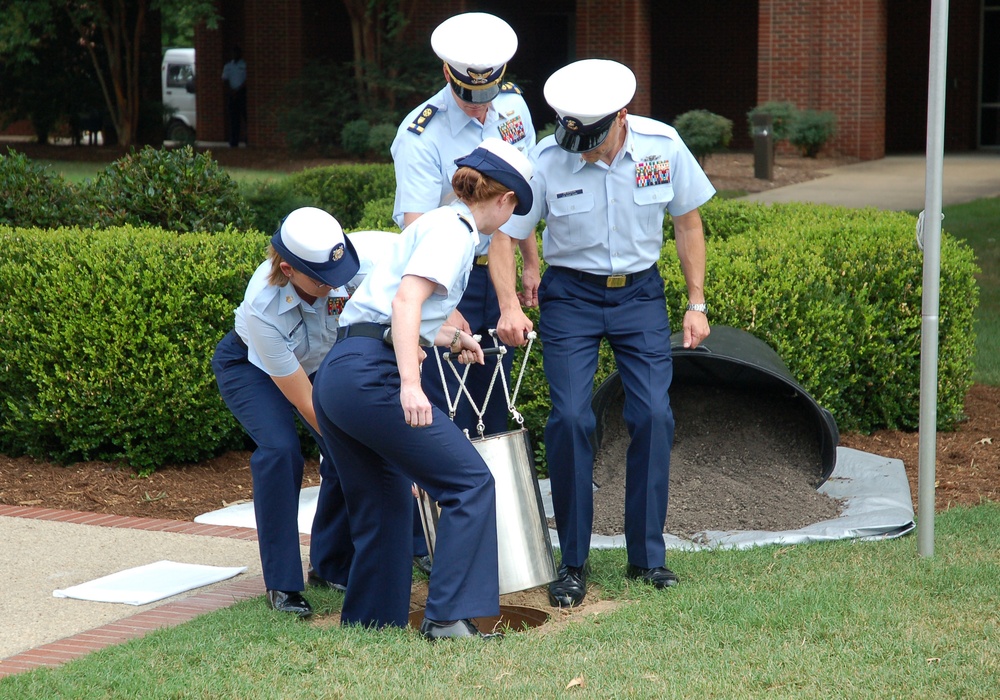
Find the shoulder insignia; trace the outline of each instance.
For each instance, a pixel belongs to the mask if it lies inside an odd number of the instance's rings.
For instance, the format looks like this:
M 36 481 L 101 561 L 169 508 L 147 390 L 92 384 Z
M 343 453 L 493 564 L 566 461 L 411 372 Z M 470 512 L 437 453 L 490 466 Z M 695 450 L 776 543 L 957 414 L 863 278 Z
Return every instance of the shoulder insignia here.
M 514 93 L 519 95 L 523 94 L 522 90 L 513 82 L 506 82 L 500 85 L 500 93 Z
M 438 110 L 438 107 L 428 103 L 421 111 L 415 119 L 406 130 L 421 135 L 425 129 L 427 124 L 431 120 Z

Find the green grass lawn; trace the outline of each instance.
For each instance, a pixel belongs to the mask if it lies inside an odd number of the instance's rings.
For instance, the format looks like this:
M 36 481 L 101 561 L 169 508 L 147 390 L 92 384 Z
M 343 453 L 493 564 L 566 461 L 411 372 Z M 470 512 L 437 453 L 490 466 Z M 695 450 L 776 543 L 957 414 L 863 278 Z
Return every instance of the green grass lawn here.
M 80 161 L 58 161 L 39 159 L 34 162 L 46 168 L 52 173 L 60 175 L 67 181 L 76 184 L 81 184 L 88 180 L 92 180 L 109 165 L 109 163 Z M 230 168 L 221 166 L 237 183 L 244 183 L 254 181 L 279 180 L 290 176 L 287 172 L 257 170 L 242 168 Z
M 576 697 L 587 698 L 996 698 L 1000 689 L 1000 564 L 995 537 L 1000 528 L 1000 504 L 986 504 L 973 508 L 953 508 L 936 517 L 936 556 L 924 559 L 917 554 L 915 536 L 877 542 L 852 541 L 668 554 L 668 562 L 683 580 L 679 587 L 663 592 L 623 579 L 624 550 L 593 551 L 594 581 L 604 598 L 618 603 L 611 609 L 529 632 L 512 633 L 499 643 L 455 642 L 428 643 L 412 630 L 375 631 L 296 621 L 267 609 L 261 597 L 90 655 L 59 668 L 34 671 L 0 679 L 0 698 L 442 698 L 475 697 L 532 698 Z M 309 597 L 322 614 L 340 610 L 341 593 L 310 590 Z

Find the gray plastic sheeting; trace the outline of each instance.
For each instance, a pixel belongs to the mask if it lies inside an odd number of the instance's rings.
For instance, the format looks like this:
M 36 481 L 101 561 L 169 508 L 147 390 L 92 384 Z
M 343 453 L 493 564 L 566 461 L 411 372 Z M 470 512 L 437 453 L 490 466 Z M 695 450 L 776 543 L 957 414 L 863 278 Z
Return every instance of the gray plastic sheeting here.
M 760 545 L 779 544 L 785 545 L 846 539 L 871 540 L 895 538 L 910 532 L 915 526 L 911 495 L 903 463 L 899 460 L 838 446 L 836 463 L 833 471 L 818 491 L 832 498 L 843 500 L 845 504 L 840 517 L 815 523 L 797 530 L 775 532 L 769 531 L 702 531 L 689 540 L 665 533 L 664 539 L 667 549 L 698 550 L 716 548 L 747 548 Z M 592 535 L 591 548 L 625 548 L 625 536 Z M 553 518 L 550 485 L 548 479 L 539 481 L 546 515 Z M 558 547 L 558 535 L 550 529 L 553 546 Z

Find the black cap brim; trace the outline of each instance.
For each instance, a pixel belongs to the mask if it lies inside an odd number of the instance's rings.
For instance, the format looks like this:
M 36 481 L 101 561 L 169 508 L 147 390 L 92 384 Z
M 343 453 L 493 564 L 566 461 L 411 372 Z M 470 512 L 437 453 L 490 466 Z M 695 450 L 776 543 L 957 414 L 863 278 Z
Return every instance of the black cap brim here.
M 480 89 L 471 89 L 462 85 L 455 80 L 451 80 L 451 86 L 458 98 L 468 103 L 477 104 L 487 104 L 493 101 L 500 92 L 500 88 L 499 84 Z
M 557 126 L 554 136 L 557 143 L 564 150 L 575 153 L 584 153 L 599 147 L 606 139 L 614 122 L 613 119 L 606 127 L 598 131 L 587 133 L 581 133 L 577 131 L 570 131 L 561 125 Z

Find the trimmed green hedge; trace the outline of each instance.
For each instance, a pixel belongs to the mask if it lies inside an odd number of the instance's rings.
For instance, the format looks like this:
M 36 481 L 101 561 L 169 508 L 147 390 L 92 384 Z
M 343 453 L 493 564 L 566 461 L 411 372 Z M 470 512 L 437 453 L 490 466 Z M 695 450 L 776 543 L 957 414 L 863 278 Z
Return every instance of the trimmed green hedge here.
M 53 231 L 0 229 L 5 256 L 0 264 L 0 288 L 5 299 L 0 317 L 0 451 L 61 460 L 121 460 L 148 472 L 165 463 L 198 461 L 243 444 L 243 432 L 222 402 L 209 363 L 217 341 L 232 327 L 234 310 L 250 276 L 263 257 L 266 243 L 259 235 L 230 233 L 177 235 L 172 232 L 125 227 L 98 231 L 71 229 Z
M 120 459 L 146 471 L 168 463 L 198 460 L 244 444 L 242 431 L 219 397 L 209 363 L 215 344 L 232 326 L 232 313 L 254 268 L 262 260 L 267 240 L 256 233 L 193 233 L 182 236 L 158 229 L 58 230 L 0 228 L 5 257 L 0 258 L 0 292 L 7 298 L 0 310 L 0 451 L 64 460 Z M 763 205 L 720 201 L 702 209 L 708 236 L 707 290 L 713 324 L 743 328 L 773 347 L 802 386 L 834 415 L 842 431 L 918 427 L 922 257 L 914 242 L 914 216 L 899 213 L 808 205 Z M 939 428 L 948 429 L 962 418 L 963 400 L 971 383 L 974 342 L 973 313 L 979 301 L 974 257 L 970 247 L 945 234 L 942 239 L 938 403 Z M 541 444 L 550 404 L 538 345 L 516 401 L 537 444 Z M 668 235 L 660 265 L 666 284 L 666 304 L 675 330 L 681 323 L 687 296 L 673 242 Z M 596 380 L 601 381 L 615 369 L 612 356 L 604 346 Z M 537 325 L 537 310 L 528 311 Z
M 324 209 L 336 217 L 345 230 L 356 230 L 365 218 L 367 203 L 393 196 L 395 191 L 395 176 L 392 164 L 349 164 L 312 168 L 295 173 L 288 178 L 289 188 L 312 205 Z

